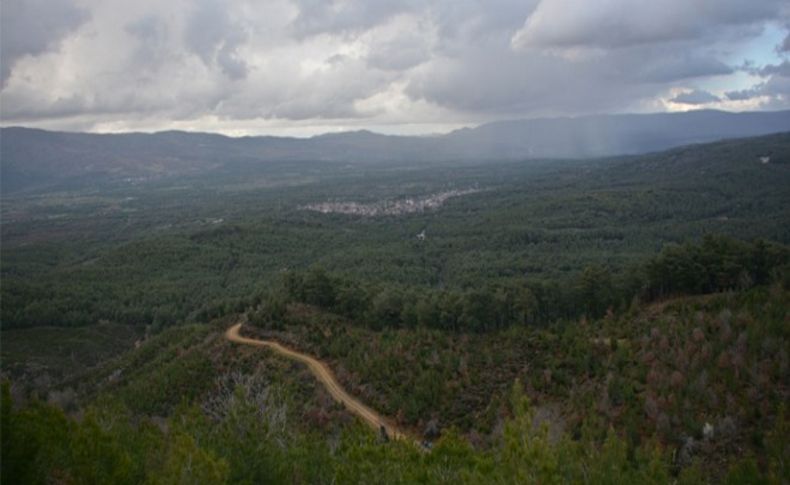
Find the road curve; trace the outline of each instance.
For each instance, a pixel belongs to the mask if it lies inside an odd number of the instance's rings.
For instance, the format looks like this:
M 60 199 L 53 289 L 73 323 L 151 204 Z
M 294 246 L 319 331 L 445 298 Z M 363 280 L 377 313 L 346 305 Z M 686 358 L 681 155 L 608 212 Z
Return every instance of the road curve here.
M 357 415 L 364 421 L 378 432 L 383 427 L 390 439 L 410 439 L 407 435 L 386 419 L 347 393 L 340 385 L 327 365 L 311 356 L 295 351 L 273 341 L 248 338 L 240 335 L 241 322 L 229 327 L 225 334 L 226 339 L 232 342 L 260 347 L 267 347 L 279 354 L 307 365 L 309 369 L 324 386 L 333 398 L 344 405 L 349 411 Z

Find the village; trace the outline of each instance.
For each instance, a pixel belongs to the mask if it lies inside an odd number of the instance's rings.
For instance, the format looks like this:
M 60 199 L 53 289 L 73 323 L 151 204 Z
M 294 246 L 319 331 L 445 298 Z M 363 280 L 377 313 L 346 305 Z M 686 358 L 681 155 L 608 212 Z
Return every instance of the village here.
M 371 203 L 347 202 L 323 202 L 300 207 L 301 209 L 315 211 L 323 213 L 335 213 L 371 217 L 387 215 L 401 215 L 422 212 L 440 207 L 450 198 L 457 197 L 479 192 L 477 188 L 458 189 L 437 193 L 422 197 L 393 200 L 384 200 Z

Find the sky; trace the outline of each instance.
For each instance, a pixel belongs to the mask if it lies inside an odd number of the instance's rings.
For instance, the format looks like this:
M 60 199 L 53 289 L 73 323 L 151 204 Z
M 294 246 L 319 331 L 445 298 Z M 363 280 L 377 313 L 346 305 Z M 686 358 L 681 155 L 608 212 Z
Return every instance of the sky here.
M 695 109 L 768 110 L 790 109 L 790 2 L 779 0 L 166 0 L 0 0 L 0 123 L 72 131 L 108 132 L 178 130 L 221 132 L 230 135 L 268 134 L 294 136 L 363 129 L 392 134 L 432 134 L 497 120 L 609 113 L 679 111 Z

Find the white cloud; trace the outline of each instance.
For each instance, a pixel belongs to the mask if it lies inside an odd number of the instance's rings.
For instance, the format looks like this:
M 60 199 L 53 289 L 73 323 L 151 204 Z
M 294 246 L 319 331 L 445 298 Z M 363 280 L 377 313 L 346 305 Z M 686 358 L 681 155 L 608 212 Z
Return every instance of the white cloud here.
M 781 0 L 763 0 L 755 2 L 745 2 L 740 0 L 599 0 L 592 2 L 579 0 L 542 0 L 536 9 L 526 20 L 523 26 L 512 38 L 514 48 L 566 47 L 593 46 L 608 48 L 629 47 L 636 45 L 701 38 L 731 26 L 777 19 L 779 15 L 787 15 L 787 8 Z
M 37 56 L 56 48 L 60 41 L 87 20 L 88 12 L 74 5 L 68 0 L 4 0 L 2 7 L 2 15 L 0 15 L 0 62 L 2 73 L 1 84 L 4 86 L 18 60 L 27 56 Z
M 655 106 L 671 109 L 666 93 L 671 90 L 705 89 L 705 83 L 733 75 L 728 56 L 734 46 L 759 38 L 762 26 L 788 20 L 788 8 L 780 1 L 693 0 L 658 2 L 610 0 L 594 2 L 563 0 L 456 0 L 371 2 L 362 0 L 197 0 L 136 0 L 23 0 L 30 9 L 60 11 L 60 22 L 41 19 L 5 5 L 22 5 L 22 0 L 11 0 L 3 5 L 3 86 L 0 96 L 3 124 L 25 124 L 59 128 L 115 130 L 184 127 L 239 133 L 272 131 L 298 133 L 354 127 L 380 127 L 388 131 L 426 131 L 503 118 L 634 110 Z M 758 84 L 713 90 L 719 93 L 741 91 L 742 97 L 765 100 L 760 106 L 773 106 L 786 97 L 786 78 L 770 69 L 785 69 L 779 63 L 753 66 Z M 771 56 L 782 55 L 782 46 L 764 46 Z M 727 95 L 719 103 L 735 102 Z

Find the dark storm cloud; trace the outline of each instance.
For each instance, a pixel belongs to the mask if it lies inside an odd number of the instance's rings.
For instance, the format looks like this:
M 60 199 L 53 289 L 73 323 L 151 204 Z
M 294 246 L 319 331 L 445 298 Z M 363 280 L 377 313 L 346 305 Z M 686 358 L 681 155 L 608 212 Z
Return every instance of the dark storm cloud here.
M 691 49 L 678 52 L 675 46 L 658 45 L 660 46 L 640 46 L 632 48 L 611 56 L 612 67 L 617 69 L 618 75 L 636 82 L 653 83 L 669 83 L 697 78 L 731 74 L 735 70 L 708 52 L 695 52 Z M 651 59 L 651 62 L 639 62 L 639 59 Z
M 721 101 L 720 98 L 707 91 L 697 89 L 689 92 L 680 94 L 672 99 L 671 102 L 690 105 L 697 105 Z
M 761 76 L 766 77 L 777 75 L 783 77 L 790 77 L 790 61 L 786 60 L 780 64 L 776 65 L 768 65 L 762 68 L 757 71 Z
M 376 45 L 367 56 L 367 60 L 370 66 L 379 69 L 395 71 L 400 71 L 408 69 L 420 64 L 430 58 L 430 54 L 424 42 L 420 38 L 411 37 L 409 38 L 400 38 L 383 42 Z
M 757 88 L 750 88 L 750 89 L 731 91 L 726 92 L 725 95 L 729 100 L 736 101 L 742 101 L 751 99 L 757 95 Z
M 770 108 L 783 109 L 790 107 L 790 61 L 784 60 L 781 64 L 767 65 L 760 69 L 752 69 L 751 72 L 764 78 L 765 80 L 748 89 L 730 91 L 725 94 L 728 100 L 741 101 L 764 97 L 770 98 L 766 106 Z
M 385 21 L 392 16 L 409 10 L 413 5 L 420 5 L 417 1 L 412 2 L 403 0 L 379 1 L 353 0 L 341 2 L 335 2 L 324 0 L 294 0 L 299 11 L 298 16 L 292 21 L 292 27 L 297 35 L 301 37 L 328 33 L 333 34 L 365 31 Z
M 771 105 L 778 107 L 780 106 L 785 107 L 789 104 L 787 98 L 790 92 L 790 77 L 778 76 L 772 76 L 766 81 L 762 82 L 751 88 L 743 90 L 731 91 L 726 93 L 726 97 L 731 100 L 737 100 L 741 101 L 765 96 L 771 98 L 778 97 L 782 99 L 772 99 Z
M 142 42 L 149 42 L 155 45 L 162 43 L 167 34 L 167 24 L 165 20 L 160 17 L 153 15 L 148 15 L 128 23 L 125 29 L 128 33 L 135 36 Z
M 790 24 L 786 26 L 786 28 L 789 32 L 788 33 L 784 38 L 783 42 L 776 47 L 776 51 L 780 53 L 790 53 Z
M 752 2 L 740 0 L 611 0 L 600 2 L 581 2 L 577 0 L 544 0 L 526 20 L 523 27 L 513 38 L 514 45 L 520 47 L 591 47 L 616 48 L 648 43 L 673 42 L 679 40 L 697 39 L 710 35 L 720 34 L 724 28 L 775 19 L 782 8 L 786 8 L 784 0 L 763 0 Z
M 186 47 L 201 58 L 205 64 L 210 65 L 214 63 L 221 68 L 222 72 L 233 80 L 243 79 L 247 74 L 248 67 L 245 61 L 241 59 L 237 50 L 247 39 L 247 34 L 243 25 L 230 18 L 229 10 L 222 0 L 198 0 L 195 4 L 184 36 Z
M 554 54 L 536 50 L 517 52 L 507 48 L 507 39 L 494 39 L 491 43 L 470 48 L 462 59 L 448 59 L 443 62 L 432 62 L 424 67 L 409 86 L 408 93 L 417 98 L 426 99 L 447 107 L 466 110 L 515 113 L 532 110 L 554 110 L 568 112 L 582 112 L 624 108 L 636 98 L 654 93 L 656 85 L 734 72 L 720 61 L 700 54 L 689 53 L 677 55 L 676 50 L 670 47 L 654 46 L 640 46 L 616 52 L 583 52 L 570 59 Z
M 133 62 L 141 69 L 145 71 L 156 71 L 168 58 L 166 46 L 170 34 L 170 30 L 166 21 L 158 16 L 152 15 L 148 15 L 126 24 L 125 31 L 136 39 L 138 43 L 137 49 L 133 55 Z
M 88 19 L 88 12 L 76 7 L 68 0 L 4 0 L 0 9 L 0 58 L 1 82 L 4 86 L 17 60 L 27 55 L 36 56 L 56 47 L 65 36 Z

